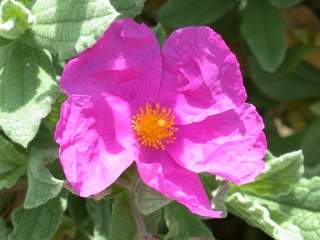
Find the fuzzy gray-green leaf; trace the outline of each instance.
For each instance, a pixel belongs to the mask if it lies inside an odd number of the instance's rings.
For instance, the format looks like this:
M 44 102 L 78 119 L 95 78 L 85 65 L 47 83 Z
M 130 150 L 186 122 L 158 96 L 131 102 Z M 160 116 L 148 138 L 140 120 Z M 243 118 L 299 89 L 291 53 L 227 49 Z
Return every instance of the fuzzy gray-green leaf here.
M 302 179 L 294 186 L 289 194 L 284 196 L 260 196 L 248 191 L 242 191 L 241 188 L 230 195 L 227 201 L 230 212 L 244 219 L 252 225 L 258 227 L 277 240 L 312 240 L 317 239 L 320 235 L 320 205 L 319 201 L 320 195 L 320 177 L 315 177 L 311 179 Z
M 178 226 L 176 226 L 178 233 L 174 234 L 176 237 L 171 239 L 179 240 L 192 239 L 192 238 L 196 239 L 198 238 L 202 239 L 215 240 L 211 232 L 205 225 L 201 220 L 201 219 L 196 216 L 192 214 L 185 208 L 177 203 L 173 202 L 165 207 L 165 215 L 167 226 L 178 223 Z
M 7 240 L 8 229 L 5 222 L 1 217 L 0 219 L 0 240 Z
M 26 147 L 35 136 L 40 126 L 41 119 L 45 117 L 49 112 L 55 96 L 57 94 L 58 88 L 55 80 L 56 76 L 49 57 L 44 51 L 29 47 L 19 42 L 9 42 L 5 45 L 0 46 L 0 126 L 7 136 L 24 147 Z
M 253 191 L 259 195 L 270 195 L 274 196 L 285 195 L 289 193 L 292 188 L 300 179 L 302 175 L 304 170 L 303 165 L 303 156 L 302 151 L 297 151 L 288 153 L 278 157 L 270 156 L 266 161 L 266 168 L 263 174 L 258 177 L 254 182 L 241 186 L 241 190 Z
M 13 232 L 9 236 L 9 240 L 45 240 L 49 240 L 53 235 L 57 229 L 61 221 L 62 214 L 63 210 L 61 202 L 59 198 L 55 198 L 44 204 L 36 208 L 28 209 L 20 208 L 14 211 L 12 219 L 13 224 L 14 228 Z
M 144 0 L 138 0 L 134 1 L 130 0 L 84 0 L 80 1 L 74 0 L 58 0 L 54 1 L 42 0 L 37 0 L 31 9 L 32 13 L 36 18 L 36 23 L 23 39 L 30 44 L 48 49 L 59 54 L 60 59 L 67 59 L 72 57 L 78 53 L 91 46 L 101 35 L 115 19 L 127 16 L 132 17 L 140 13 L 144 4 Z
M 2 136 L 0 134 L 0 189 L 3 188 L 8 188 L 12 187 L 21 176 L 25 173 L 26 167 L 26 158 L 27 158 L 26 154 L 19 152 L 13 144 Z
M 45 203 L 51 199 L 56 197 L 61 192 L 64 182 L 64 181 L 54 178 L 46 167 L 46 165 L 56 159 L 57 151 L 56 149 L 49 149 L 43 150 L 35 149 L 31 149 L 29 155 L 27 172 L 28 178 L 28 188 L 26 198 L 24 204 L 24 208 L 32 208 L 36 207 Z
M 172 201 L 168 199 L 162 195 L 158 192 L 150 188 L 144 184 L 140 181 L 137 185 L 135 195 L 135 201 L 136 205 L 143 214 L 147 215 L 152 213 L 158 210 L 171 202 Z
M 35 20 L 35 17 L 31 14 L 30 10 L 23 5 L 23 4 L 18 1 L 14 0 L 3 0 L 0 5 L 0 36 L 9 39 L 16 39 L 25 33 L 25 31 L 31 27 Z

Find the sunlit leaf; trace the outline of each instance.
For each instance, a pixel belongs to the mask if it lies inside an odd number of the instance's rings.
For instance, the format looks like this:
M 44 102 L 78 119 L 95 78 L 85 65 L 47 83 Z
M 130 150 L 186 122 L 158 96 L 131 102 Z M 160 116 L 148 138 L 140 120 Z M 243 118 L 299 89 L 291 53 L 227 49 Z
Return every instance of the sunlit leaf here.
M 18 42 L 11 42 L 0 47 L 0 126 L 9 138 L 25 147 L 26 147 L 35 136 L 40 125 L 41 120 L 50 112 L 51 106 L 57 93 L 58 89 L 55 79 L 55 73 L 50 58 L 46 52 L 29 47 Z
M 29 44 L 48 49 L 59 54 L 60 59 L 68 59 L 92 45 L 115 19 L 123 17 L 132 17 L 140 13 L 144 4 L 144 0 L 138 0 L 134 1 L 130 0 L 84 0 L 80 1 L 74 0 L 60 0 L 54 1 L 38 0 L 31 6 L 31 12 L 37 18 L 36 22 L 24 38 Z
M 266 159 L 266 168 L 263 174 L 257 177 L 256 181 L 239 187 L 243 190 L 253 191 L 259 195 L 270 196 L 270 195 L 274 196 L 285 195 L 289 193 L 294 185 L 299 181 L 302 175 L 304 170 L 303 165 L 303 156 L 302 151 L 297 151 L 285 154 L 279 157 L 276 157 L 270 154 Z

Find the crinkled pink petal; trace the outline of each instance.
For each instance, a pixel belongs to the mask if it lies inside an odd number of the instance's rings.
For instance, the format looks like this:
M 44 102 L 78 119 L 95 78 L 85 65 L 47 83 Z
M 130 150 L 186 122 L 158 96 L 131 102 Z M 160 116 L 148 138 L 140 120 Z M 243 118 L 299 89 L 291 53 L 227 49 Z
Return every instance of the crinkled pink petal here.
M 119 96 L 135 106 L 143 105 L 147 102 L 154 102 L 159 87 L 161 76 L 161 62 L 160 49 L 153 33 L 148 27 L 143 24 L 139 24 L 130 19 L 126 19 L 116 21 L 111 25 L 100 39 L 91 47 L 74 59 L 68 62 L 61 78 L 61 87 L 67 95 L 85 95 L 94 96 L 108 93 Z
M 173 109 L 179 118 L 179 122 L 185 124 L 205 119 L 208 116 L 222 112 L 242 105 L 245 101 L 246 95 L 238 62 L 236 58 L 219 35 L 208 27 L 187 27 L 178 30 L 171 34 L 165 43 L 161 53 L 163 64 L 163 77 L 158 97 L 158 101 L 167 105 L 172 104 Z
M 106 97 L 74 96 L 69 96 L 68 100 L 64 103 L 61 112 L 61 116 L 56 128 L 55 138 L 60 147 L 59 151 L 60 159 L 66 178 L 75 192 L 84 198 L 98 193 L 102 191 L 112 184 L 120 175 L 135 159 L 135 141 L 131 127 L 130 110 L 128 104 L 119 98 L 110 95 Z
M 192 213 L 207 217 L 214 217 L 216 218 L 221 217 L 221 213 L 218 211 L 211 210 L 210 204 L 205 191 L 197 174 L 191 172 L 181 167 L 164 151 L 147 148 L 142 147 L 140 153 L 136 162 L 139 173 L 144 183 L 150 187 L 158 191 L 170 199 L 172 199 L 186 206 Z
M 243 184 L 253 181 L 264 170 L 265 166 L 263 159 L 267 149 L 265 136 L 263 132 L 264 125 L 261 118 L 252 105 L 245 104 L 237 109 L 231 110 L 215 115 L 209 117 L 202 121 L 193 123 L 187 125 L 177 126 L 176 138 L 175 142 L 167 146 L 168 153 L 174 158 L 177 163 L 193 172 L 208 172 L 225 178 L 237 184 Z

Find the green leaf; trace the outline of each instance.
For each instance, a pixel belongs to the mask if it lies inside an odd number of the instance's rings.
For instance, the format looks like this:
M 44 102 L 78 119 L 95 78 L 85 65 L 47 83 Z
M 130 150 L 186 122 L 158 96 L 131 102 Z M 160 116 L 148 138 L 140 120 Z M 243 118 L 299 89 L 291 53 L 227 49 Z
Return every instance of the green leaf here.
M 232 214 L 237 216 L 245 220 L 249 224 L 254 227 L 259 228 L 272 237 L 277 240 L 303 240 L 300 230 L 298 227 L 291 223 L 290 219 L 283 222 L 284 214 L 276 211 L 278 210 L 271 210 L 261 203 L 259 198 L 253 196 L 242 192 L 236 192 L 231 194 L 227 200 L 228 209 Z
M 91 236 L 90 235 L 89 233 L 80 229 L 77 230 L 77 231 L 74 239 L 79 240 L 98 240 L 98 239 Z
M 98 201 L 90 200 L 87 201 L 87 207 L 89 215 L 93 221 L 94 223 L 94 239 L 97 240 L 109 240 L 108 236 L 110 231 L 111 220 L 112 214 L 112 204 L 113 202 L 111 198 L 106 198 Z
M 95 225 L 94 228 L 94 240 L 132 240 L 136 236 L 137 232 L 137 227 L 133 215 L 133 211 L 132 206 L 127 193 L 121 193 L 110 197 L 106 198 L 96 202 L 92 200 L 88 201 L 87 206 L 88 212 Z
M 129 196 L 125 193 L 121 194 L 120 194 L 116 197 L 112 207 L 112 219 L 110 227 L 110 234 L 109 236 L 110 240 L 132 240 L 133 238 L 137 233 L 138 232 L 135 220 L 133 214 L 134 209 L 132 209 L 132 206 L 129 201 Z
M 281 211 L 285 214 L 289 214 L 291 221 L 295 224 L 300 227 L 304 240 L 310 240 L 317 239 L 320 234 L 320 205 L 318 200 L 320 196 L 320 177 L 316 177 L 312 179 L 303 179 L 294 187 L 292 192 L 289 195 L 279 198 L 280 199 L 274 198 L 271 200 L 267 201 L 266 205 L 271 209 L 277 205 L 281 207 Z
M 86 210 L 86 201 L 85 199 L 80 197 L 73 194 L 68 194 L 68 198 L 67 199 L 68 203 L 67 208 L 68 206 L 68 212 L 70 216 L 75 224 L 75 225 L 79 227 L 84 226 L 87 221 L 88 217 L 88 214 Z
M 58 240 L 71 239 L 75 239 L 76 231 L 76 226 L 75 226 L 70 218 L 66 216 L 63 216 L 62 219 L 61 223 L 55 234 L 52 239 L 53 240 Z
M 147 232 L 150 234 L 154 234 L 154 235 L 158 234 L 159 230 L 159 226 L 161 225 L 163 218 L 163 208 L 156 211 L 146 216 L 144 216 L 144 221 L 146 229 L 146 233 Z
M 60 116 L 60 112 L 61 106 L 66 99 L 66 96 L 61 93 L 57 96 L 57 98 L 55 102 L 52 106 L 52 109 L 48 116 L 44 119 L 44 123 L 48 129 L 52 132 L 54 132 L 55 128 Z
M 12 42 L 8 44 L 0 47 L 0 126 L 8 137 L 27 148 L 28 143 L 33 139 L 37 132 L 40 125 L 41 119 L 49 113 L 53 99 L 58 90 L 55 80 L 55 74 L 49 57 L 44 51 L 35 49 L 24 45 L 18 42 Z
M 310 106 L 311 110 L 316 114 L 319 116 L 320 116 L 320 101 Z
M 167 37 L 167 34 L 161 23 L 159 23 L 154 27 L 152 28 L 154 29 L 152 29 L 155 34 L 158 41 L 161 46 L 162 46 Z
M 279 11 L 274 7 L 273 7 L 269 1 L 248 0 L 246 7 L 243 14 L 243 20 L 241 26 L 241 33 L 252 51 L 257 58 L 263 69 L 269 72 L 274 72 L 280 65 L 284 59 L 287 47 L 287 43 L 285 33 L 285 25 Z
M 15 146 L 2 136 L 0 134 L 0 189 L 5 188 L 11 188 L 21 176 L 25 173 L 26 167 L 26 154 L 21 153 L 17 150 Z
M 72 57 L 92 45 L 101 35 L 115 19 L 127 16 L 132 17 L 140 13 L 143 6 L 144 0 L 139 0 L 135 1 L 129 0 L 84 0 L 80 1 L 76 0 L 59 0 L 55 1 L 37 0 L 34 4 L 31 9 L 37 20 L 30 31 L 26 35 L 24 40 L 31 44 L 39 47 L 48 49 L 59 54 L 60 59 L 67 59 Z
M 218 210 L 222 212 L 222 217 L 226 217 L 227 215 L 227 208 L 225 204 L 225 200 L 227 197 L 229 193 L 230 187 L 228 183 L 226 182 L 222 182 L 215 190 L 211 192 L 212 199 L 211 197 L 212 207 L 213 209 Z
M 211 233 L 211 232 L 205 225 L 200 218 L 195 215 L 191 214 L 189 211 L 179 204 L 173 202 L 165 207 L 165 216 L 167 225 L 169 229 L 171 224 L 178 224 L 179 228 L 179 232 L 175 238 L 169 238 L 167 239 L 182 240 L 194 238 L 202 238 L 209 239 L 213 240 L 214 238 Z
M 145 0 L 137 0 L 133 1 L 127 0 L 109 0 L 111 4 L 117 11 L 120 15 L 120 17 L 130 17 L 132 18 L 140 14 L 143 8 Z
M 172 217 L 168 223 L 168 227 L 169 231 L 167 233 L 164 237 L 163 240 L 172 240 L 177 239 L 177 237 L 179 234 L 179 225 L 178 221 L 174 218 L 173 219 Z
M 172 201 L 166 198 L 158 192 L 150 188 L 144 184 L 140 181 L 137 184 L 135 195 L 135 203 L 139 210 L 145 215 L 151 214 L 152 213 L 158 210 L 171 202 Z
M 5 222 L 1 217 L 0 220 L 0 240 L 5 240 L 9 239 L 7 237 L 8 233 L 8 229 Z
M 319 85 L 318 77 L 320 72 L 315 68 L 302 61 L 305 55 L 310 52 L 310 48 L 304 45 L 299 45 L 289 48 L 286 54 L 285 59 L 282 64 L 276 72 L 272 74 L 262 69 L 255 59 L 249 57 L 249 65 L 254 82 L 261 92 L 273 99 L 282 101 L 291 100 L 317 95 L 319 95 L 317 91 L 314 90 L 313 85 Z M 270 144 L 273 144 L 272 140 Z
M 35 21 L 35 17 L 31 14 L 30 10 L 25 7 L 24 5 L 17 1 L 13 0 L 3 0 L 0 5 L 0 36 L 9 39 L 15 39 L 19 37 L 24 34 L 26 30 L 30 28 Z
M 248 93 L 248 100 L 246 100 L 255 106 L 259 109 L 266 109 L 276 107 L 279 103 L 273 99 L 272 99 L 268 97 L 259 90 L 253 81 L 248 81 L 248 84 L 246 85 L 246 89 Z
M 45 204 L 33 209 L 26 209 L 20 208 L 14 211 L 12 219 L 13 224 L 14 228 L 13 232 L 9 236 L 9 240 L 43 240 L 47 240 L 51 239 L 60 224 L 63 210 L 61 202 L 59 198 L 51 200 Z
M 288 71 L 278 72 L 274 74 L 271 74 L 263 70 L 257 63 L 257 62 L 250 59 L 249 64 L 253 80 L 259 89 L 265 94 L 269 97 L 278 100 L 282 101 L 297 100 L 316 96 L 320 96 L 320 90 L 319 92 L 320 84 L 319 78 L 320 76 L 320 71 L 314 67 L 303 62 L 299 64 L 296 68 L 291 69 Z
M 320 205 L 319 201 L 320 195 L 320 177 L 315 177 L 311 179 L 301 179 L 288 195 L 279 197 L 270 195 L 264 197 L 252 194 L 249 192 L 242 191 L 232 194 L 228 200 L 229 211 L 243 218 L 252 224 L 260 228 L 276 239 L 280 240 L 285 239 L 295 240 L 298 239 L 311 240 L 318 239 L 320 234 Z M 289 232 L 284 231 L 289 229 Z M 300 231 L 301 236 L 298 235 Z
M 221 211 L 222 217 L 226 217 L 227 215 L 227 209 L 225 204 L 225 200 L 229 193 L 230 187 L 228 182 L 218 177 L 215 177 L 209 174 L 203 174 L 203 172 L 200 176 L 205 189 L 208 196 L 211 196 L 210 200 L 211 202 L 211 208 Z
M 292 7 L 302 2 L 302 0 L 271 0 L 271 3 L 276 7 L 281 9 L 288 8 Z
M 300 179 L 302 175 L 304 170 L 303 165 L 303 156 L 302 151 L 296 151 L 289 153 L 285 154 L 279 157 L 275 157 L 270 154 L 266 159 L 266 168 L 263 174 L 258 177 L 254 182 L 247 184 L 241 186 L 240 189 L 248 191 L 252 191 L 259 195 L 263 195 L 266 196 L 270 195 L 275 196 L 285 195 L 289 193 L 292 188 Z
M 320 150 L 319 146 L 320 138 L 320 119 L 318 119 L 312 123 L 308 128 L 307 132 L 302 142 L 302 149 L 305 156 L 305 165 L 306 167 L 305 176 L 310 177 L 320 174 Z
M 58 196 L 62 189 L 64 181 L 60 180 L 54 178 L 49 171 L 45 166 L 47 164 L 51 162 L 57 158 L 57 150 L 55 149 L 39 150 L 41 149 L 31 149 L 29 156 L 28 163 L 27 173 L 28 177 L 28 188 L 26 198 L 24 204 L 24 208 L 33 208 L 43 204 L 52 199 Z
M 53 135 L 54 131 L 54 129 L 49 129 L 46 125 L 42 124 L 41 124 L 36 136 L 35 137 L 30 143 L 29 146 L 29 148 L 43 149 L 52 149 L 57 148 L 57 144 L 54 139 Z
M 280 136 L 276 133 L 272 134 L 269 134 L 268 139 L 268 147 L 270 151 L 276 155 L 280 155 L 285 153 L 288 152 L 297 151 L 295 150 L 301 149 L 301 144 L 304 136 L 306 132 L 306 129 L 302 129 L 304 130 L 298 131 L 296 132 L 291 135 L 284 137 Z
M 170 0 L 163 4 L 159 11 L 159 16 L 160 22 L 164 25 L 169 27 L 176 28 L 183 26 L 192 25 L 200 25 L 209 24 L 217 20 L 225 14 L 225 13 L 238 3 L 236 0 L 202 0 L 200 5 L 198 0 Z
M 4 46 L 10 43 L 11 41 L 7 39 L 0 37 L 0 47 Z

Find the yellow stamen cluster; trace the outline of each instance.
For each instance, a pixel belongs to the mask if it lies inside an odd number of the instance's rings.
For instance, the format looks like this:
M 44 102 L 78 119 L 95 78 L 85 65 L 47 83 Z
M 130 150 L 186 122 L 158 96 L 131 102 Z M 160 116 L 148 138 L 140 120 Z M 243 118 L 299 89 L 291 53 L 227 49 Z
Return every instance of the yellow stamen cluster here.
M 145 108 L 140 108 L 139 112 L 133 117 L 132 122 L 132 126 L 136 133 L 140 143 L 146 146 L 155 148 L 160 149 L 164 149 L 166 144 L 170 143 L 175 140 L 174 134 L 177 129 L 174 126 L 175 122 L 175 118 L 171 110 L 167 108 L 163 108 L 157 103 L 153 106 L 147 102 Z

